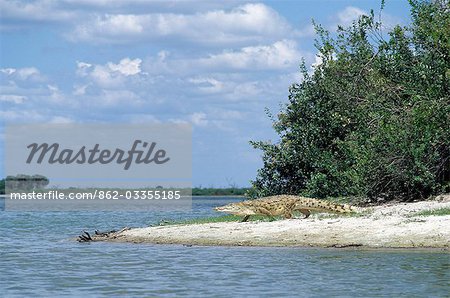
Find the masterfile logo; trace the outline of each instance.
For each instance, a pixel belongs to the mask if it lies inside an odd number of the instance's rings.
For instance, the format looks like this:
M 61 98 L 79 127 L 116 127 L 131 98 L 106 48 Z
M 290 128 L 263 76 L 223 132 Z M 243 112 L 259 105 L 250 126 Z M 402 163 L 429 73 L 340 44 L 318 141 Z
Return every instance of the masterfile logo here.
M 173 179 L 177 178 L 190 179 L 192 171 L 192 131 L 190 126 L 185 124 L 153 124 L 149 125 L 89 124 L 35 124 L 33 125 L 12 125 L 6 127 L 5 150 L 5 170 L 7 175 L 14 175 L 21 174 L 32 175 L 39 174 L 53 179 L 87 178 L 106 179 L 110 178 L 119 179 Z
M 94 163 L 107 164 L 113 162 L 120 164 L 124 164 L 124 169 L 128 170 L 133 162 L 133 161 L 138 164 L 142 163 L 149 164 L 153 162 L 156 164 L 163 164 L 169 161 L 170 157 L 166 157 L 166 150 L 162 149 L 154 150 L 158 143 L 154 142 L 150 143 L 139 140 L 135 140 L 130 150 L 126 151 L 118 148 L 112 151 L 107 149 L 100 150 L 100 145 L 96 143 L 93 149 L 86 149 L 86 146 L 82 146 L 79 150 L 65 149 L 60 150 L 60 146 L 57 142 L 50 145 L 47 143 L 38 144 L 34 142 L 26 147 L 30 149 L 30 153 L 26 161 L 28 164 L 32 163 L 35 156 L 38 156 L 35 162 L 39 164 L 45 161 L 50 164 L 70 164 L 74 163 L 81 164 L 96 164 Z M 139 145 L 144 149 L 142 150 L 138 150 Z
M 5 128 L 5 156 L 6 190 L 7 194 L 15 194 L 15 200 L 24 198 L 28 200 L 30 196 L 25 194 L 33 193 L 33 200 L 48 201 L 51 196 L 42 195 L 56 191 L 64 194 L 63 200 L 71 200 L 77 203 L 70 203 L 78 208 L 81 204 L 80 196 L 84 201 L 93 200 L 117 200 L 121 202 L 119 210 L 127 210 L 122 199 L 134 200 L 134 206 L 139 210 L 144 205 L 143 201 L 175 201 L 181 197 L 190 196 L 192 169 L 192 128 L 186 124 L 156 124 L 138 125 L 124 124 L 33 124 L 31 125 L 10 125 Z M 90 206 L 94 203 L 83 203 Z M 69 203 L 63 203 L 65 207 Z

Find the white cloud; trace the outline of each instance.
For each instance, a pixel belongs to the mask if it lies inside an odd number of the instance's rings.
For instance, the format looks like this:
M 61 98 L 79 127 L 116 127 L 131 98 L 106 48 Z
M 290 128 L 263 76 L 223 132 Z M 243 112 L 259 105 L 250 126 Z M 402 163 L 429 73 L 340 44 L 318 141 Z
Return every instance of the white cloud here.
M 153 12 L 151 14 L 174 12 L 181 14 L 190 14 L 234 7 L 239 3 L 253 1 L 237 0 L 217 1 L 213 0 L 191 1 L 146 1 L 142 0 L 132 1 L 104 0 L 61 0 L 57 1 L 53 0 L 1 0 L 0 7 L 2 21 L 0 25 L 0 30 L 14 30 L 26 28 L 36 28 L 36 26 L 42 24 L 57 23 L 61 25 L 79 25 L 99 16 L 108 15 L 126 15 L 141 14 L 145 11 Z
M 213 78 L 209 78 L 207 77 L 205 78 L 200 77 L 196 78 L 192 78 L 188 80 L 190 82 L 196 85 L 198 89 L 202 92 L 207 93 L 217 93 L 222 91 L 223 89 L 223 83 Z
M 32 67 L 28 68 L 22 68 L 17 70 L 16 72 L 18 76 L 18 77 L 24 80 L 30 78 L 31 76 L 35 76 L 40 74 L 38 70 L 36 68 Z
M 25 96 L 8 94 L 1 94 L 0 97 L 0 102 L 12 103 L 17 104 L 22 104 L 27 99 Z
M 117 106 L 130 105 L 134 106 L 139 105 L 143 103 L 142 99 L 134 92 L 129 90 L 102 90 L 101 96 L 96 96 L 96 101 L 97 105 L 104 106 Z
M 75 121 L 71 118 L 62 116 L 53 116 L 49 121 L 50 123 L 61 124 L 73 123 Z
M 185 75 L 196 75 L 196 79 L 191 81 L 193 83 L 203 83 L 206 85 L 205 75 L 199 75 L 199 73 L 216 73 L 249 71 L 253 72 L 257 71 L 262 72 L 273 70 L 285 71 L 288 69 L 297 68 L 303 56 L 312 61 L 313 56 L 305 52 L 300 52 L 295 41 L 291 40 L 282 40 L 266 45 L 261 45 L 245 47 L 234 50 L 224 50 L 218 53 L 212 53 L 203 57 L 191 58 L 174 58 L 165 51 L 158 52 L 158 57 L 148 57 L 142 64 L 142 68 L 146 73 L 151 74 L 153 78 L 163 75 L 175 75 L 179 77 Z M 220 87 L 216 82 L 210 80 L 209 84 Z M 198 77 L 202 77 L 204 81 L 198 82 Z
M 254 81 L 249 81 L 251 82 L 244 82 L 236 84 L 232 89 L 230 93 L 226 95 L 226 98 L 230 100 L 238 100 L 253 99 L 256 95 L 260 94 L 264 90 L 261 85 Z
M 187 116 L 187 118 L 181 119 L 171 119 L 170 121 L 174 123 L 185 124 L 190 123 L 195 126 L 199 128 L 204 128 L 230 132 L 237 132 L 240 128 L 238 124 L 240 120 L 244 119 L 245 112 L 234 110 L 228 109 L 223 107 L 219 107 L 213 108 L 208 107 L 207 111 L 203 112 L 195 112 Z
M 318 67 L 323 64 L 323 57 L 321 55 L 317 55 L 315 56 L 315 60 L 311 65 L 311 67 L 314 68 Z
M 12 68 L 2 68 L 4 69 L 0 69 L 0 72 L 7 75 L 11 75 L 15 73 L 16 71 L 16 69 Z
M 0 110 L 0 120 L 8 122 L 17 122 L 21 123 L 25 122 L 42 121 L 46 119 L 46 117 L 41 114 L 37 111 L 33 110 L 18 110 L 20 111 L 12 110 Z
M 118 10 L 123 11 L 135 11 L 150 10 L 156 12 L 174 11 L 186 13 L 200 11 L 207 11 L 213 9 L 228 7 L 232 7 L 240 3 L 252 2 L 255 0 L 229 0 L 225 1 L 209 0 L 196 1 L 188 0 L 163 1 L 159 0 L 154 1 L 148 0 L 121 1 L 115 0 L 60 0 L 61 3 L 68 4 L 69 8 L 84 9 L 91 11 L 104 11 L 113 12 Z
M 58 86 L 49 84 L 47 87 L 49 91 L 48 100 L 49 100 L 55 103 L 63 103 L 65 99 L 65 97 L 63 93 L 59 90 Z
M 172 38 L 172 40 L 182 40 L 205 44 L 236 44 L 254 42 L 260 42 L 270 40 L 279 39 L 296 33 L 286 20 L 270 7 L 259 3 L 242 5 L 230 10 L 214 10 L 190 14 L 162 13 L 138 14 L 111 14 L 97 15 L 89 21 L 77 25 L 69 37 L 72 41 L 103 42 L 115 43 L 120 42 L 128 42 L 134 40 Z
M 40 122 L 59 123 L 63 124 L 64 123 L 73 123 L 74 121 L 72 118 L 64 116 L 54 115 L 47 110 L 34 110 L 28 109 L 30 110 L 14 110 L 0 111 L 0 120 L 8 122 L 17 123 L 17 122 L 21 123 Z
M 30 122 L 37 121 L 51 121 L 55 114 L 64 109 L 69 110 L 75 108 L 78 102 L 70 100 L 56 82 L 46 78 L 37 67 L 26 67 L 24 68 L 8 68 L 0 69 L 0 74 L 2 78 L 0 88 L 1 92 L 0 99 L 0 103 L 5 103 L 0 116 L 3 120 L 8 121 Z
M 224 68 L 247 69 L 251 70 L 260 69 L 281 69 L 291 67 L 298 64 L 301 58 L 301 55 L 297 48 L 296 42 L 292 40 L 281 40 L 270 45 L 245 47 L 238 51 L 225 51 L 219 54 L 214 54 L 207 58 L 200 59 L 199 61 L 201 64 L 216 68 L 224 67 Z
M 121 86 L 123 82 L 123 77 L 121 74 L 115 73 L 109 68 L 101 65 L 96 65 L 93 69 L 91 73 L 89 75 L 95 83 L 99 85 L 104 88 L 113 88 Z
M 93 65 L 85 62 L 76 61 L 77 67 L 76 74 L 80 76 L 87 76 L 90 70 L 89 70 L 92 66 Z
M 144 114 L 141 113 L 137 114 L 133 114 L 129 116 L 129 120 L 131 123 L 140 124 L 145 123 L 143 124 L 154 123 L 161 123 L 161 122 L 156 116 L 148 114 Z
M 86 90 L 90 85 L 91 84 L 87 84 L 81 85 L 75 84 L 74 86 L 73 95 L 79 96 L 84 95 L 86 94 Z
M 80 77 L 88 78 L 89 82 L 93 82 L 97 85 L 103 88 L 114 89 L 122 87 L 128 77 L 132 77 L 141 73 L 141 67 L 142 59 L 131 59 L 127 57 L 123 59 L 118 63 L 109 62 L 104 65 L 95 65 L 84 62 L 77 62 L 77 69 L 76 74 Z M 77 90 L 80 95 L 86 91 L 86 83 L 84 88 Z
M 2 12 L 2 18 L 7 20 L 12 19 L 16 21 L 23 21 L 24 23 L 37 22 L 59 22 L 72 20 L 76 19 L 77 14 L 73 11 L 63 9 L 58 7 L 58 1 L 41 0 L 36 1 L 27 2 L 19 1 L 0 1 L 0 9 Z
M 124 58 L 118 63 L 120 64 L 115 64 L 110 62 L 107 64 L 109 68 L 113 71 L 117 71 L 121 73 L 126 76 L 133 75 L 137 74 L 141 72 L 140 66 L 142 61 L 141 59 L 136 59 L 132 60 L 128 58 Z
M 9 78 L 18 79 L 23 81 L 28 80 L 39 81 L 43 81 L 46 79 L 45 78 L 36 67 L 26 67 L 24 68 L 6 68 L 0 69 L 0 72 L 5 75 Z
M 115 43 L 118 37 L 125 37 L 125 40 L 129 40 L 132 35 L 138 35 L 142 33 L 144 20 L 143 16 L 135 15 L 110 15 L 108 14 L 103 16 L 96 16 L 94 20 L 88 21 L 85 22 L 76 26 L 74 32 L 68 35 L 69 39 L 76 41 L 89 41 L 96 42 L 101 41 Z
M 208 121 L 206 118 L 206 114 L 201 112 L 196 112 L 198 113 L 194 113 L 189 116 L 189 119 L 194 125 L 199 126 L 204 126 L 208 125 Z
M 337 14 L 337 25 L 341 25 L 345 27 L 351 25 L 353 21 L 357 20 L 361 15 L 368 15 L 368 13 L 361 9 L 356 7 L 350 6 L 348 6 Z

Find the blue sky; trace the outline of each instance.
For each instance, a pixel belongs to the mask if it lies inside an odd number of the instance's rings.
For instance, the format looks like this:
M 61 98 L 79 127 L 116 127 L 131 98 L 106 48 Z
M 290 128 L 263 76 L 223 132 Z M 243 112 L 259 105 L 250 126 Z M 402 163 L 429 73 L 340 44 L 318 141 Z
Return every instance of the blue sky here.
M 337 24 L 348 25 L 361 14 L 366 14 L 372 9 L 379 11 L 380 1 L 223 1 L 180 1 L 40 0 L 36 1 L 0 1 L 0 106 L 1 131 L 6 123 L 117 122 L 121 123 L 186 122 L 193 125 L 193 185 L 206 187 L 247 186 L 261 164 L 261 153 L 250 146 L 248 140 L 277 140 L 265 111 L 265 107 L 275 114 L 286 101 L 289 86 L 299 80 L 298 67 L 303 57 L 309 66 L 317 61 L 311 18 L 333 31 Z M 382 17 L 388 27 L 398 23 L 405 25 L 409 22 L 409 6 L 406 0 L 387 0 Z

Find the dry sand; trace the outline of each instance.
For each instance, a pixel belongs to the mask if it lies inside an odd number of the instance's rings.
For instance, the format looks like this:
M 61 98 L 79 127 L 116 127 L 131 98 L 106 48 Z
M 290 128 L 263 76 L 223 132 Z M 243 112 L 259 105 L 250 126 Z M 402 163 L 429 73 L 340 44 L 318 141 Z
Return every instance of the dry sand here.
M 122 242 L 168 244 L 204 245 L 245 246 L 288 246 L 341 247 L 394 248 L 440 248 L 446 250 L 450 250 L 450 215 L 438 216 L 414 216 L 415 213 L 426 210 L 434 210 L 442 208 L 450 208 L 450 195 L 445 195 L 430 201 L 388 205 L 374 207 L 362 208 L 363 215 L 355 217 L 314 215 L 307 219 L 292 219 L 269 222 L 233 222 L 161 226 L 131 229 L 114 234 L 109 237 L 96 240 Z

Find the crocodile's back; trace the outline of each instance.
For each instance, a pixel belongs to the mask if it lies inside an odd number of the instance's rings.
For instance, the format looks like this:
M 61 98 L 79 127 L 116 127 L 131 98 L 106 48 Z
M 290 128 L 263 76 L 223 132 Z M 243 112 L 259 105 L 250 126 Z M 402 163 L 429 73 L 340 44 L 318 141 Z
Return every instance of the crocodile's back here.
M 253 200 L 244 201 L 243 203 L 247 203 L 252 206 L 264 206 L 269 209 L 273 210 L 278 209 L 284 209 L 293 211 L 297 211 L 301 209 L 306 209 L 311 211 L 326 212 L 347 213 L 356 211 L 354 207 L 346 204 L 339 204 L 323 200 L 292 195 L 277 195 Z
M 292 210 L 293 207 L 297 200 L 297 197 L 289 195 L 279 195 L 275 196 L 266 197 L 242 202 L 240 203 L 249 207 L 256 209 L 256 213 L 262 214 L 266 214 L 270 213 L 270 215 L 275 216 L 284 214 L 288 211 Z
M 294 210 L 306 209 L 306 210 L 322 212 L 348 213 L 356 211 L 355 207 L 345 204 L 339 204 L 323 200 L 308 198 L 301 197 L 294 205 Z

